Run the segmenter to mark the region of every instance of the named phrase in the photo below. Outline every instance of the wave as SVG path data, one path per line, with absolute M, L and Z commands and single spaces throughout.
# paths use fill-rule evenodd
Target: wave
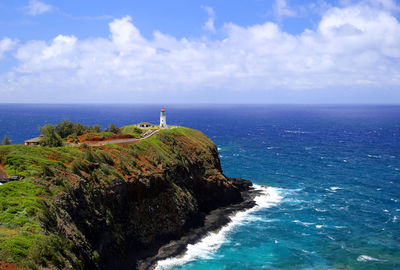
M 307 134 L 311 132 L 296 130 L 284 130 L 282 131 L 286 133 L 301 134 Z
M 304 222 L 303 222 L 299 220 L 294 220 L 291 222 L 302 225 L 306 227 L 308 227 L 315 224 L 316 223 Z
M 357 259 L 357 261 L 361 262 L 374 261 L 379 261 L 379 259 L 365 255 L 360 255 Z
M 169 269 L 173 267 L 179 266 L 198 259 L 208 259 L 212 258 L 212 254 L 218 250 L 222 244 L 226 242 L 227 233 L 232 230 L 236 226 L 242 224 L 247 221 L 252 219 L 250 214 L 264 208 L 269 208 L 278 204 L 283 198 L 281 195 L 281 189 L 273 187 L 265 187 L 258 185 L 254 185 L 255 189 L 260 191 L 260 195 L 254 198 L 256 205 L 252 208 L 245 211 L 236 213 L 235 215 L 231 217 L 231 221 L 225 226 L 220 229 L 219 231 L 210 233 L 196 244 L 190 244 L 187 246 L 187 250 L 184 255 L 163 260 L 157 262 L 156 269 L 160 270 L 165 269 Z
M 344 189 L 340 187 L 337 187 L 333 186 L 333 187 L 328 188 L 330 189 L 325 189 L 326 191 L 335 192 L 338 190 Z

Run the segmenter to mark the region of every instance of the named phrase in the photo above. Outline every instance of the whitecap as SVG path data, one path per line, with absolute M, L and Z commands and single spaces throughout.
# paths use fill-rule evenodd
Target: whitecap
M 221 148 L 219 147 L 216 148 L 218 149 L 216 150 L 221 151 Z
M 328 227 L 325 225 L 316 225 L 314 226 L 318 229 L 320 229 L 324 227 Z
M 320 212 L 326 212 L 329 210 L 323 209 L 315 208 L 315 211 Z
M 248 220 L 251 213 L 264 208 L 268 208 L 277 205 L 282 200 L 281 189 L 270 187 L 263 187 L 259 185 L 254 185 L 254 188 L 260 191 L 260 195 L 255 198 L 256 205 L 252 208 L 245 211 L 236 213 L 235 215 L 231 217 L 231 221 L 225 226 L 220 229 L 219 231 L 210 233 L 196 244 L 188 244 L 186 252 L 182 256 L 169 258 L 164 260 L 158 261 L 157 264 L 156 269 L 167 269 L 188 263 L 197 259 L 208 259 L 212 258 L 213 253 L 217 251 L 223 243 L 226 243 L 226 237 L 228 232 L 232 230 L 236 226 L 242 224 Z
M 305 134 L 310 132 L 295 130 L 282 130 L 286 133 L 301 134 Z
M 335 190 L 340 190 L 344 188 L 334 186 L 332 187 L 330 187 L 330 191 L 335 192 L 337 191 Z
M 365 255 L 360 255 L 357 259 L 357 261 L 361 262 L 374 261 L 379 261 L 379 259 L 369 256 Z
M 314 225 L 314 223 L 307 222 L 303 222 L 299 220 L 293 220 L 294 223 L 302 225 L 306 227 L 308 227 L 312 225 Z

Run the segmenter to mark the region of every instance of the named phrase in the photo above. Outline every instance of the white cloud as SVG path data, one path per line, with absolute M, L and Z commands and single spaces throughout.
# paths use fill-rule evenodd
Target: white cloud
M 52 6 L 40 1 L 36 0 L 30 0 L 28 6 L 26 6 L 26 10 L 28 15 L 34 16 L 42 14 L 50 11 L 54 9 L 53 8 Z
M 278 91 L 282 89 L 300 90 L 305 89 L 360 88 L 371 87 L 379 89 L 400 87 L 400 23 L 387 9 L 378 9 L 374 6 L 362 4 L 339 8 L 331 8 L 324 14 L 315 30 L 305 30 L 302 34 L 294 35 L 282 31 L 278 25 L 271 22 L 245 27 L 230 23 L 222 27 L 227 36 L 219 40 L 207 38 L 195 39 L 185 38 L 179 39 L 156 31 L 151 39 L 145 38 L 135 26 L 129 16 L 114 20 L 109 24 L 110 38 L 95 38 L 80 40 L 73 36 L 59 35 L 49 42 L 41 41 L 31 41 L 21 45 L 15 54 L 18 64 L 12 70 L 0 76 L 0 91 L 22 91 L 26 89 L 38 93 L 47 93 L 68 91 L 96 96 L 111 92 L 115 95 L 134 95 L 138 93 L 165 91 L 200 91 L 207 89 L 237 91 Z
M 201 7 L 205 10 L 208 15 L 208 19 L 203 26 L 203 29 L 209 31 L 213 33 L 217 32 L 216 31 L 214 24 L 215 18 L 215 13 L 212 7 L 206 6 Z
M 17 43 L 17 41 L 6 37 L 1 40 L 0 41 L 0 58 L 2 58 L 6 52 L 7 52 L 14 48 Z
M 289 6 L 286 1 L 287 0 L 276 0 L 275 3 L 275 14 L 278 20 L 279 21 L 280 21 L 285 17 L 291 17 L 296 16 L 296 12 L 292 9 Z

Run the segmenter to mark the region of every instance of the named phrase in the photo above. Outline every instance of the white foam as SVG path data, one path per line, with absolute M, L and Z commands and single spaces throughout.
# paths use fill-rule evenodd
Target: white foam
M 379 261 L 379 259 L 365 255 L 360 255 L 357 259 L 357 261 L 361 262 L 374 261 Z
M 304 225 L 302 226 L 308 227 L 312 225 L 314 225 L 314 223 L 304 222 L 303 222 L 299 220 L 293 220 L 294 223 Z
M 335 192 L 337 191 L 335 190 L 341 190 L 342 188 L 341 187 L 337 187 L 333 186 L 334 187 L 330 187 L 330 191 Z
M 286 133 L 301 134 L 306 134 L 311 132 L 296 130 L 282 130 Z
M 192 245 L 190 243 L 187 247 L 187 250 L 183 256 L 170 258 L 157 262 L 156 269 L 160 270 L 163 269 L 167 269 L 188 263 L 197 259 L 208 259 L 212 258 L 212 254 L 215 253 L 226 240 L 227 233 L 232 230 L 236 226 L 242 224 L 248 219 L 250 214 L 261 209 L 271 207 L 277 205 L 283 198 L 280 194 L 280 189 L 272 187 L 263 187 L 259 185 L 254 185 L 255 189 L 259 190 L 262 194 L 255 198 L 256 205 L 252 208 L 242 212 L 239 212 L 235 215 L 231 217 L 231 221 L 217 232 L 212 232 L 197 243 Z

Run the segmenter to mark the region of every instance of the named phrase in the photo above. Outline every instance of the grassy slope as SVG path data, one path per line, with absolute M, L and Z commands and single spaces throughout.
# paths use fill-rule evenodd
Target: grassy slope
M 137 138 L 141 138 L 140 137 L 143 132 L 143 130 L 137 127 L 135 126 L 137 125 L 127 125 L 129 126 L 124 126 L 120 128 L 122 134 L 128 134 L 133 136 Z
M 89 184 L 98 183 L 106 188 L 115 177 L 122 178 L 128 181 L 132 181 L 132 175 L 159 173 L 158 165 L 167 163 L 186 162 L 188 153 L 199 156 L 205 155 L 214 146 L 213 142 L 200 132 L 195 130 L 179 127 L 180 128 L 162 130 L 158 134 L 134 144 L 126 144 L 122 145 L 110 144 L 100 147 L 87 148 L 65 147 L 52 148 L 48 147 L 32 147 L 20 145 L 0 146 L 0 163 L 9 175 L 20 175 L 26 178 L 22 181 L 11 182 L 0 186 L 0 260 L 6 261 L 33 268 L 50 264 L 63 266 L 62 258 L 68 257 L 66 250 L 70 243 L 61 237 L 54 234 L 45 233 L 43 229 L 49 222 L 47 217 L 49 205 L 52 205 L 52 199 L 62 192 L 68 192 L 78 177 L 82 176 L 89 179 Z M 95 170 L 92 164 L 98 164 Z

